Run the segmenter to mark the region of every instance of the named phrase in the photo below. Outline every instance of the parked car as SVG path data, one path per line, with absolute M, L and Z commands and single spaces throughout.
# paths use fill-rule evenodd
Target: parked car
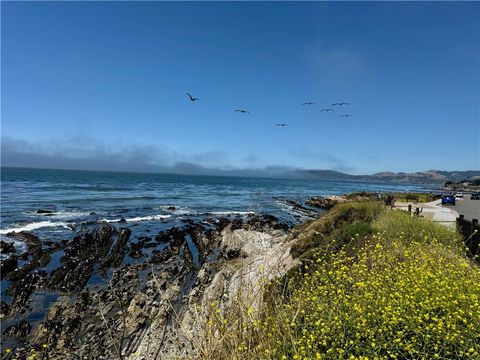
M 463 198 L 464 196 L 465 195 L 461 192 L 457 193 L 455 195 L 456 198 Z
M 450 205 L 455 205 L 455 196 L 451 195 L 444 195 L 446 196 L 442 196 L 441 203 L 443 205 L 452 204 Z
M 470 199 L 473 200 L 480 200 L 480 193 L 476 192 L 478 193 L 472 193 Z

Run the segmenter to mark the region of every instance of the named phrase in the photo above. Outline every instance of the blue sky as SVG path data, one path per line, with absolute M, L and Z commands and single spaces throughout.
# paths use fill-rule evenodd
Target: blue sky
M 400 3 L 346 2 L 291 3 L 255 2 L 244 3 L 78 2 L 2 2 L 2 69 L 1 86 L 2 164 L 7 165 L 28 165 L 49 166 L 70 161 L 88 167 L 120 165 L 127 170 L 188 163 L 210 168 L 260 168 L 274 166 L 339 170 L 359 174 L 381 171 L 457 170 L 480 169 L 479 55 L 480 51 L 479 4 L 475 2 Z M 350 102 L 350 106 L 327 113 L 318 110 L 338 101 Z M 201 100 L 193 103 L 187 99 L 186 90 Z M 233 109 L 247 108 L 252 114 L 239 114 Z M 301 106 L 306 101 L 317 102 L 315 106 Z M 289 127 L 275 127 L 275 123 L 288 123 Z M 343 113 L 353 114 L 351 118 L 340 118 Z

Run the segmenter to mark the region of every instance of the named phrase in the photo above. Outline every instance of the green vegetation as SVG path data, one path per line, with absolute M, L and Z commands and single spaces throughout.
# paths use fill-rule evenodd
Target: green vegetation
M 386 196 L 390 195 L 394 197 L 395 201 L 412 202 L 424 203 L 425 202 L 430 202 L 441 198 L 441 195 L 436 194 L 420 193 L 388 193 L 381 196 Z
M 455 230 L 422 219 L 411 217 L 402 212 L 382 210 L 373 202 L 340 204 L 320 219 L 306 225 L 296 234 L 299 242 L 292 250 L 292 254 L 302 260 L 302 265 L 291 271 L 283 278 L 270 283 L 265 294 L 265 300 L 261 309 L 244 308 L 236 302 L 227 312 L 218 311 L 209 321 L 209 334 L 215 334 L 216 341 L 213 351 L 207 353 L 210 358 L 248 359 L 255 358 L 274 359 L 480 359 L 480 268 L 466 256 L 459 236 Z
M 380 203 L 373 201 L 366 201 L 362 202 L 340 203 L 318 220 L 307 224 L 294 233 L 300 241 L 293 245 L 291 252 L 294 258 L 298 257 L 307 258 L 313 252 L 309 251 L 313 249 L 317 250 L 321 249 L 326 251 L 337 250 L 351 240 L 349 234 L 353 232 L 357 229 L 362 232 L 371 232 L 366 229 L 373 220 L 377 217 L 381 210 Z M 359 227 L 363 227 L 362 231 Z

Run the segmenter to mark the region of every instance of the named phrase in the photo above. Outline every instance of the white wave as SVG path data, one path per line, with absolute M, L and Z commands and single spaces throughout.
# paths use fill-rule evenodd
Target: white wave
M 35 212 L 34 215 L 39 216 L 58 219 L 72 219 L 80 217 L 87 216 L 91 213 L 90 212 L 80 211 L 54 211 L 56 212 L 46 213 L 41 213 L 39 214 Z
M 6 242 L 10 243 L 13 241 L 15 249 L 17 254 L 22 254 L 26 252 L 27 250 L 27 246 L 24 242 L 10 238 L 3 238 L 2 240 L 6 241 Z M 3 260 L 9 257 L 11 255 L 7 254 L 0 254 L 0 259 Z
M 216 211 L 214 212 L 206 212 L 206 213 L 214 215 L 226 216 L 231 215 L 253 215 L 256 213 L 252 211 Z
M 120 221 L 124 220 L 127 222 L 139 222 L 144 221 L 161 220 L 166 219 L 171 217 L 171 215 L 162 215 L 158 214 L 160 215 L 154 215 L 141 217 L 137 217 L 121 219 L 103 219 L 99 221 L 110 223 L 115 223 L 122 222 Z
M 21 226 L 4 229 L 0 229 L 0 234 L 7 234 L 11 232 L 31 231 L 34 230 L 42 228 L 55 227 L 63 227 L 63 228 L 71 230 L 67 223 L 63 222 L 41 221 L 40 222 L 36 222 L 27 224 Z

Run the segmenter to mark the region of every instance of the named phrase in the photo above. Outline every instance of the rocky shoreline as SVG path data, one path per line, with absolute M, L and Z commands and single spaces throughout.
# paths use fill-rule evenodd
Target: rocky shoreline
M 289 253 L 288 234 L 294 224 L 284 223 L 273 215 L 251 215 L 211 218 L 200 221 L 185 219 L 182 226 L 177 226 L 150 236 L 135 236 L 127 226 L 104 223 L 80 233 L 72 239 L 56 242 L 40 239 L 29 232 L 8 233 L 1 242 L 1 252 L 9 256 L 1 261 L 2 286 L 8 286 L 6 291 L 11 301 L 1 301 L 2 341 L 2 359 L 25 358 L 33 352 L 54 359 L 144 359 L 193 357 L 212 302 L 221 307 L 228 307 L 233 295 L 243 288 L 251 289 L 245 294 L 245 300 L 255 305 L 261 292 L 261 278 L 267 279 L 282 275 L 295 264 Z M 304 205 L 285 200 L 299 218 L 316 217 L 331 201 L 322 202 L 318 199 Z M 27 249 L 26 253 L 17 255 L 11 240 L 25 242 Z

